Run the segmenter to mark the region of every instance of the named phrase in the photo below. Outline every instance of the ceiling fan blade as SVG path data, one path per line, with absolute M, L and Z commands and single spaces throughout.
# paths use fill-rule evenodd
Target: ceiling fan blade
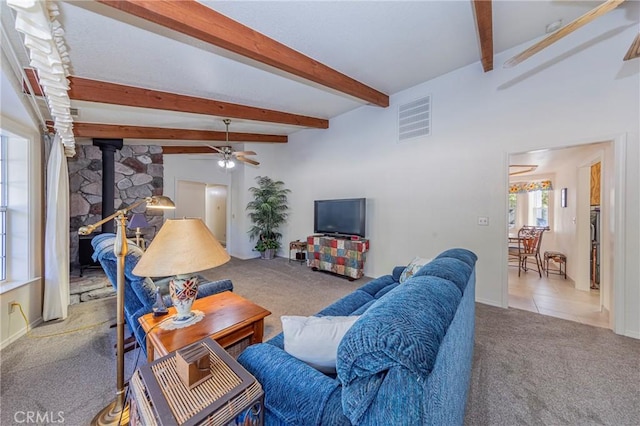
M 243 162 L 254 165 L 257 165 L 261 164 L 257 161 L 240 156 L 235 157 L 240 161 Z
M 640 57 L 640 32 L 635 38 L 630 47 L 624 58 L 624 62 L 625 61 L 633 59 Z
M 206 145 L 207 147 L 212 149 L 219 153 L 224 154 L 225 152 L 225 151 L 217 147 L 210 145 Z
M 607 0 L 607 1 L 566 25 L 539 42 L 535 44 L 519 54 L 506 61 L 503 66 L 505 68 L 510 68 L 525 60 L 557 41 L 586 24 L 612 10 L 626 0 Z
M 256 152 L 252 151 L 234 151 L 233 154 L 236 155 L 243 155 L 241 156 L 248 155 L 257 155 Z

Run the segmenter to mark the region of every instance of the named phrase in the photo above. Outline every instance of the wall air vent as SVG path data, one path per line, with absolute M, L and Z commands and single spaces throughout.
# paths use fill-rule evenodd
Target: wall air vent
M 78 108 L 70 108 L 70 115 L 75 118 L 77 118 L 79 116 L 79 112 Z
M 398 141 L 402 142 L 419 137 L 431 135 L 431 97 L 430 95 L 399 106 L 398 109 Z

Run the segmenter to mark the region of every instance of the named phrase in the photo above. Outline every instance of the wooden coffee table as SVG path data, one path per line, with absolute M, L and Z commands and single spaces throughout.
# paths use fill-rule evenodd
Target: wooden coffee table
M 139 322 L 147 336 L 146 342 L 148 362 L 207 337 L 211 337 L 221 346 L 233 354 L 238 353 L 249 345 L 262 342 L 264 326 L 264 320 L 271 312 L 232 292 L 226 291 L 221 293 L 198 299 L 193 303 L 192 310 L 200 310 L 206 315 L 200 321 L 187 327 L 171 330 L 164 330 L 158 324 L 175 313 L 175 308 L 170 307 L 168 316 L 155 317 L 152 313 L 139 317 Z

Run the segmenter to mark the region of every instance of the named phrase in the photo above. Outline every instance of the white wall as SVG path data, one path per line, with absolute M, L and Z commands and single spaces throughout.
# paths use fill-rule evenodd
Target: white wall
M 176 208 L 174 212 L 175 217 L 180 218 L 185 217 L 201 218 L 204 222 L 206 218 L 206 184 L 199 182 L 195 182 L 183 180 L 177 180 L 177 186 L 176 197 L 174 200 L 176 204 Z
M 477 301 L 504 307 L 508 306 L 506 253 L 507 225 L 506 210 L 508 154 L 547 148 L 556 148 L 615 139 L 627 149 L 622 160 L 627 172 L 620 180 L 625 193 L 611 195 L 624 210 L 608 222 L 612 232 L 624 223 L 625 243 L 616 261 L 621 270 L 620 282 L 624 293 L 619 299 L 618 332 L 640 339 L 640 265 L 640 232 L 637 218 L 640 196 L 638 170 L 640 165 L 639 126 L 640 61 L 621 61 L 637 30 L 625 19 L 623 11 L 614 11 L 589 24 L 588 30 L 576 33 L 512 69 L 501 69 L 501 63 L 528 46 L 521 46 L 495 56 L 496 70 L 484 74 L 479 62 L 391 96 L 389 109 L 365 106 L 332 119 L 328 130 L 306 130 L 290 135 L 288 144 L 247 144 L 246 148 L 258 152 L 259 168 L 245 166 L 233 172 L 230 214 L 232 235 L 231 254 L 242 258 L 258 256 L 246 235 L 249 225 L 245 208 L 255 176 L 265 175 L 282 180 L 290 190 L 290 214 L 283 242 L 303 238 L 313 232 L 313 199 L 367 197 L 367 236 L 372 242 L 365 269 L 367 276 L 387 275 L 393 266 L 405 264 L 415 255 L 432 256 L 450 247 L 465 247 L 477 253 Z M 396 122 L 397 106 L 429 94 L 433 96 L 432 136 L 397 144 Z M 169 175 L 197 174 L 191 161 L 178 163 L 177 156 L 165 156 L 165 188 L 170 188 Z M 210 183 L 217 170 L 211 165 L 201 171 L 201 181 Z M 490 226 L 477 226 L 478 215 L 490 217 Z
M 616 202 L 624 200 L 621 217 L 611 219 L 610 227 L 624 225 L 626 237 L 624 249 L 622 277 L 624 292 L 618 332 L 640 338 L 639 257 L 640 232 L 638 227 L 639 181 L 639 110 L 640 77 L 638 60 L 625 62 L 621 60 L 636 32 L 620 11 L 615 11 L 589 24 L 588 31 L 579 32 L 512 69 L 502 69 L 500 64 L 527 46 L 521 46 L 496 56 L 494 71 L 484 74 L 477 63 L 392 96 L 389 109 L 365 106 L 331 120 L 329 130 L 305 130 L 292 135 L 287 146 L 259 146 L 262 164 L 269 164 L 272 177 L 282 179 L 292 191 L 290 198 L 292 211 L 284 241 L 312 233 L 313 200 L 323 198 L 368 197 L 367 232 L 372 244 L 366 266 L 366 275 L 375 276 L 388 273 L 394 265 L 406 264 L 414 255 L 432 256 L 449 247 L 467 247 L 479 255 L 477 301 L 507 307 L 505 248 L 507 230 L 506 215 L 507 162 L 509 153 L 561 147 L 615 139 L 626 141 L 624 193 L 615 195 Z M 397 106 L 428 94 L 433 96 L 433 134 L 425 139 L 398 144 L 396 136 Z M 478 216 L 490 217 L 490 226 L 476 226 Z

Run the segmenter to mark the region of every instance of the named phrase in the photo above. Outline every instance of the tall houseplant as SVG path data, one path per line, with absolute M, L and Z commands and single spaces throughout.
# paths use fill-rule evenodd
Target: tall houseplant
M 285 223 L 288 215 L 287 195 L 291 190 L 284 188 L 283 181 L 275 181 L 268 177 L 264 176 L 256 176 L 257 187 L 248 188 L 254 199 L 248 203 L 246 208 L 249 212 L 249 217 L 253 224 L 248 232 L 251 240 L 257 240 L 255 250 L 260 252 L 262 258 L 269 259 L 273 258 L 277 250 L 280 246 L 280 240 L 282 235 L 278 230 L 281 225 Z

